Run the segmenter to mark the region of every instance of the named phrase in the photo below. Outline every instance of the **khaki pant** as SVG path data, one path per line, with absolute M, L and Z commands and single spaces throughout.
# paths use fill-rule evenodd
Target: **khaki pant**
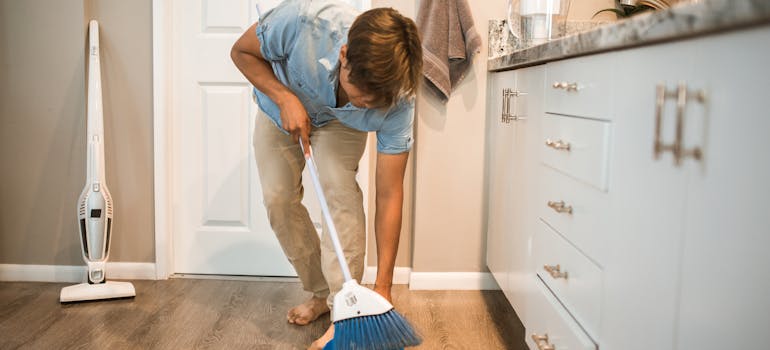
M 305 289 L 317 297 L 327 297 L 327 303 L 331 306 L 334 294 L 340 290 L 344 279 L 325 225 L 320 241 L 307 210 L 301 202 L 303 197 L 302 172 L 305 165 L 305 160 L 298 143 L 293 142 L 290 136 L 278 129 L 264 112 L 258 110 L 254 135 L 255 154 L 264 202 L 271 226 L 281 245 L 284 252 L 295 269 Z M 353 278 L 360 280 L 363 274 L 365 246 L 365 222 L 362 193 L 355 178 L 359 161 L 365 148 L 367 133 L 347 127 L 335 120 L 320 128 L 312 127 L 310 139 L 322 186 Z

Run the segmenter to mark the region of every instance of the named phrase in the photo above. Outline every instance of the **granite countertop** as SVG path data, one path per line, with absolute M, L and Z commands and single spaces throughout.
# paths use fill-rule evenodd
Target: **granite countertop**
M 517 48 L 514 38 L 509 38 L 506 27 L 502 21 L 490 24 L 488 71 L 498 71 L 514 69 L 572 57 L 686 38 L 745 27 L 770 24 L 770 0 L 699 0 L 691 3 L 681 3 L 669 9 L 638 15 L 625 20 L 614 22 L 535 46 Z

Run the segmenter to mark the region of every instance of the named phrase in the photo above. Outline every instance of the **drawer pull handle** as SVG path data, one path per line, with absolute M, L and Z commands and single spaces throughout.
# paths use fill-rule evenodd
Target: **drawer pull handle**
M 536 334 L 532 334 L 532 336 L 531 337 L 536 344 L 539 350 L 556 350 L 555 346 L 548 343 L 548 335 L 546 334 L 540 335 Z
M 566 271 L 562 272 L 560 269 L 560 265 L 558 264 L 556 265 L 544 265 L 544 269 L 550 274 L 552 278 L 556 279 L 561 278 L 567 279 L 568 275 Z
M 568 205 L 563 201 L 547 201 L 547 206 L 551 208 L 558 213 L 565 213 L 572 214 L 573 210 L 572 206 Z
M 562 150 L 569 151 L 571 150 L 571 146 L 569 142 L 565 142 L 561 140 L 558 140 L 554 141 L 550 139 L 546 139 L 545 144 L 548 147 L 558 150 Z
M 578 91 L 579 87 L 577 82 L 572 83 L 564 82 L 554 82 L 552 86 L 553 86 L 554 89 L 563 89 L 569 92 L 571 92 Z

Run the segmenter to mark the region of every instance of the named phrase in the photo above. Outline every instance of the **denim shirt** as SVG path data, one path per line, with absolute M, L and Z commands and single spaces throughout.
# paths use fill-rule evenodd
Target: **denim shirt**
M 411 149 L 414 108 L 414 99 L 401 99 L 388 109 L 357 108 L 351 104 L 336 108 L 336 100 L 339 70 L 339 55 L 341 46 L 346 43 L 348 30 L 353 21 L 359 14 L 357 10 L 344 3 L 328 0 L 287 0 L 262 16 L 256 28 L 256 34 L 261 44 L 261 54 L 269 62 L 278 79 L 297 95 L 308 113 L 312 124 L 317 127 L 321 127 L 333 119 L 337 119 L 346 126 L 363 131 L 376 131 L 378 152 L 389 154 L 403 153 Z M 269 97 L 258 90 L 254 89 L 256 99 L 260 107 L 283 132 L 279 108 Z

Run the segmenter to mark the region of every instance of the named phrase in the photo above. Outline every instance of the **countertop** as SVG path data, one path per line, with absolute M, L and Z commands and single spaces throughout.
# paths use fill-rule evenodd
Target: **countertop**
M 699 0 L 688 3 L 681 3 L 669 9 L 646 13 L 622 20 L 599 26 L 593 29 L 560 38 L 540 45 L 510 50 L 490 50 L 487 66 L 488 71 L 498 71 L 509 70 L 567 58 L 687 38 L 753 26 L 770 24 L 770 0 Z M 499 30 L 500 26 L 490 26 L 490 48 L 493 43 L 511 40 L 501 37 L 508 33 Z

